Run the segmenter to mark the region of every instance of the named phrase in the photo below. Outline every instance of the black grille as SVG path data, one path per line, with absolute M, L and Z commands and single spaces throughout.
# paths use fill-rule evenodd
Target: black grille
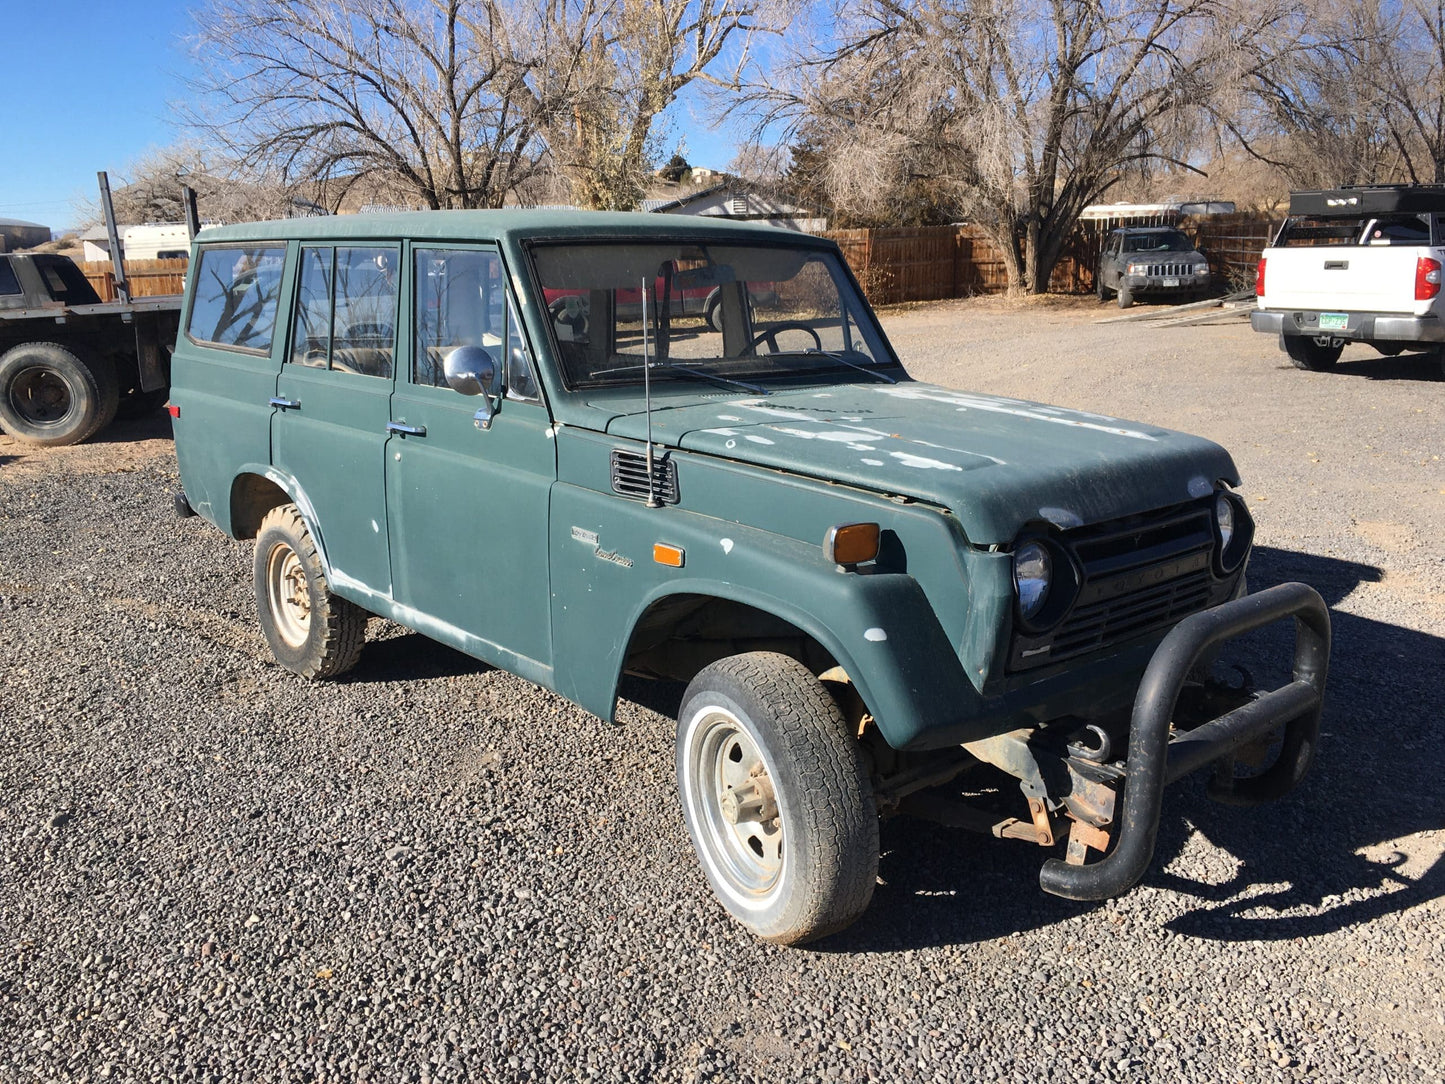
M 1148 264 L 1147 273 L 1150 277 L 1184 277 L 1191 276 L 1194 271 L 1194 265 L 1189 263 L 1162 263 L 1158 264 Z
M 1223 599 L 1232 587 L 1236 575 L 1220 581 L 1213 573 L 1214 533 L 1210 509 L 1196 504 L 1071 532 L 1060 540 L 1076 559 L 1080 587 L 1067 612 L 1055 626 L 1037 635 L 1021 629 L 1015 634 L 1009 667 L 1015 671 L 1039 667 L 1126 642 L 1175 624 L 1184 617 Z
M 649 495 L 647 463 L 645 454 L 631 451 L 613 450 L 611 454 L 611 485 L 615 492 L 626 497 L 646 499 Z M 652 493 L 661 503 L 676 504 L 679 499 L 676 465 L 667 454 L 654 454 L 652 466 Z

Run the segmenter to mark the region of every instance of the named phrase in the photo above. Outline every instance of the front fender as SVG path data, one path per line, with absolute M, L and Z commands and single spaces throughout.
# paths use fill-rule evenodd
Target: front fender
M 673 595 L 702 595 L 742 603 L 788 622 L 818 641 L 844 667 L 888 742 L 902 746 L 924 726 L 963 726 L 979 713 L 980 700 L 920 585 L 908 574 L 843 573 L 824 558 L 821 548 L 727 521 L 671 507 L 649 509 L 636 504 L 631 515 L 621 514 L 617 498 L 563 485 L 554 489 L 551 547 L 557 691 L 604 718 L 612 718 L 627 649 L 638 621 L 657 600 Z M 653 561 L 653 544 L 659 542 L 684 549 L 683 568 L 666 567 Z

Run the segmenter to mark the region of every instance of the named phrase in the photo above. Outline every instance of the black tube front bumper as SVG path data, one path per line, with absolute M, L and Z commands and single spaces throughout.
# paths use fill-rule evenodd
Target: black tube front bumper
M 1331 636 L 1329 614 L 1318 593 L 1303 583 L 1287 583 L 1202 611 L 1181 621 L 1156 649 L 1141 681 L 1133 710 L 1124 780 L 1124 799 L 1116 846 L 1103 859 L 1081 866 L 1050 858 L 1039 873 L 1043 890 L 1071 899 L 1100 900 L 1124 892 L 1142 876 L 1153 858 L 1164 786 L 1208 764 L 1228 760 L 1234 751 L 1284 728 L 1282 746 L 1274 763 L 1260 775 L 1215 785 L 1210 794 L 1222 801 L 1245 805 L 1271 800 L 1288 792 L 1304 777 L 1315 755 L 1326 680 Z M 1171 724 L 1186 677 L 1204 654 L 1222 643 L 1286 618 L 1294 618 L 1296 629 L 1293 680 L 1193 729 L 1171 735 Z

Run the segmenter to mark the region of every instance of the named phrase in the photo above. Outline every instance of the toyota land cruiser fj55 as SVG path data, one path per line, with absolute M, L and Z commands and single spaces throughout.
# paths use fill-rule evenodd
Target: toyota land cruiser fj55
M 725 908 L 760 937 L 793 944 L 843 928 L 867 908 L 877 876 L 879 815 L 939 806 L 939 784 L 982 776 L 1005 780 L 1004 807 L 961 799 L 998 788 L 970 784 L 945 802 L 948 821 L 1055 849 L 1039 878 L 1046 891 L 1088 900 L 1125 891 L 1148 867 L 1165 783 L 1210 764 L 1222 799 L 1255 803 L 1297 783 L 1313 757 L 1326 674 L 1330 625 L 1322 601 L 1303 584 L 1244 593 L 1253 529 L 1229 454 L 1210 442 L 1141 423 L 920 383 L 908 377 L 833 242 L 768 228 L 646 215 L 497 211 L 313 219 L 204 229 L 195 242 L 171 393 L 183 515 L 196 511 L 233 538 L 255 538 L 254 582 L 261 626 L 278 662 L 306 678 L 331 678 L 357 663 L 369 614 L 393 620 L 612 717 L 624 673 L 687 683 L 677 721 L 676 764 L 682 809 L 705 874 Z M 1297 619 L 1293 681 L 1210 715 L 1177 711 L 1188 678 L 1223 640 L 1287 617 Z M 1236 776 L 1233 756 L 1245 746 L 1273 750 L 1263 770 Z

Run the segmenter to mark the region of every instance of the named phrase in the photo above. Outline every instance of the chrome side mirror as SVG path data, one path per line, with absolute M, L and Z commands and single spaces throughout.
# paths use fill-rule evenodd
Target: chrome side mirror
M 476 412 L 475 421 L 478 428 L 489 429 L 496 408 L 492 402 L 492 396 L 500 396 L 502 391 L 500 375 L 496 361 L 488 351 L 479 346 L 463 345 L 451 350 L 443 359 L 443 370 L 448 386 L 460 394 L 470 396 L 482 395 L 482 404 Z

